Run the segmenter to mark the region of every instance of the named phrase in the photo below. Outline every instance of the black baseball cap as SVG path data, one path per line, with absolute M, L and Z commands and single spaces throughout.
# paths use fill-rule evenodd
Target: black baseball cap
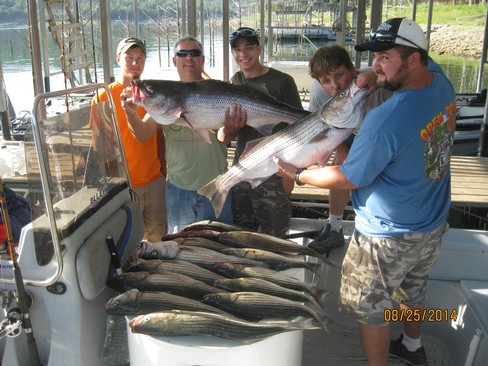
M 392 18 L 381 24 L 376 31 L 371 31 L 371 36 L 369 41 L 355 46 L 355 50 L 361 52 L 366 51 L 379 52 L 389 50 L 397 45 L 401 45 L 421 49 L 427 51 L 428 45 L 428 41 L 421 27 L 412 20 L 404 18 Z
M 259 45 L 260 44 L 259 39 L 257 32 L 253 29 L 248 27 L 240 27 L 235 31 L 231 33 L 229 37 L 231 48 L 234 48 L 235 42 L 239 39 L 243 38 L 248 42 L 251 44 L 255 44 Z

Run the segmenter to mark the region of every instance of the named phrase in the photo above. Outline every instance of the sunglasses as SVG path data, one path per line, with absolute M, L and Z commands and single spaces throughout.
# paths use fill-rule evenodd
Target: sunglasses
M 180 58 L 184 58 L 188 56 L 189 54 L 193 57 L 198 57 L 202 55 L 202 51 L 198 49 L 194 49 L 188 50 L 182 49 L 176 52 L 176 56 Z
M 401 39 L 413 45 L 417 48 L 421 49 L 423 48 L 417 45 L 417 44 L 410 40 L 397 34 L 389 32 L 385 33 L 384 31 L 374 32 L 374 30 L 371 34 L 372 40 L 376 40 L 380 42 L 389 42 L 394 43 L 397 38 Z
M 238 30 L 231 33 L 229 37 L 229 38 L 231 41 L 235 39 L 240 36 L 248 37 L 253 36 L 258 37 L 257 33 L 254 30 L 250 29 L 241 29 L 243 30 Z

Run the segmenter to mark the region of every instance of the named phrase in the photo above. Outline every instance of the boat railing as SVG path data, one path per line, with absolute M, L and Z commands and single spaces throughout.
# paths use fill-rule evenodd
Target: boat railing
M 19 243 L 19 263 L 25 262 L 27 267 L 35 265 L 38 270 L 35 274 L 36 279 L 24 277 L 26 284 L 37 286 L 49 286 L 56 282 L 63 270 L 63 241 L 82 225 L 96 212 L 121 191 L 131 187 L 126 161 L 117 123 L 113 101 L 109 88 L 104 84 L 94 84 L 71 89 L 41 94 L 36 97 L 33 104 L 32 124 L 25 136 L 25 152 L 27 173 L 28 195 L 32 212 L 32 234 L 23 235 L 35 243 Z M 91 93 L 97 97 L 99 90 L 109 97 L 98 103 L 91 103 L 91 97 L 77 104 L 67 103 L 64 111 L 51 111 L 48 106 L 54 99 L 62 99 L 71 100 L 70 95 Z M 35 255 L 22 257 L 24 244 L 26 252 L 35 250 Z

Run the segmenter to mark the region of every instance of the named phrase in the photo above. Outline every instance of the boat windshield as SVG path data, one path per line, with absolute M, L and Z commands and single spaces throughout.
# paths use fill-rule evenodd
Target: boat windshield
M 60 113 L 48 113 L 46 117 L 41 117 L 34 111 L 35 122 L 25 136 L 25 151 L 29 198 L 31 204 L 36 247 L 46 245 L 50 248 L 43 248 L 52 254 L 52 245 L 51 230 L 56 230 L 59 241 L 68 236 L 102 206 L 118 193 L 130 186 L 125 158 L 116 127 L 116 121 L 110 101 L 91 105 L 91 97 Z M 48 255 L 43 259 L 38 257 L 39 264 L 45 263 L 52 257 Z M 52 208 L 55 226 L 49 218 L 50 204 Z

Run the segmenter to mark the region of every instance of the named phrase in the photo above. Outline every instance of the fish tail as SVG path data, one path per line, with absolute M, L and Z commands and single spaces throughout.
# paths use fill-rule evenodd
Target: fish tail
M 199 189 L 197 193 L 206 197 L 209 199 L 214 209 L 216 218 L 220 216 L 227 197 L 229 189 L 224 186 L 220 183 L 220 179 L 216 178 L 200 189 Z
M 305 262 L 303 266 L 308 270 L 314 274 L 315 275 L 319 276 L 318 273 L 319 270 L 321 266 L 322 265 L 318 263 L 306 262 Z
M 314 325 L 314 319 L 312 318 L 308 318 L 300 316 L 290 320 L 290 321 L 289 325 L 293 328 L 306 330 L 309 329 L 318 329 L 321 327 Z
M 332 320 L 332 319 L 326 316 L 322 316 L 321 319 L 320 324 L 321 326 L 327 334 L 330 334 L 328 329 L 328 325 L 331 324 Z
M 321 289 L 316 287 L 313 287 L 311 293 L 312 297 L 323 307 L 325 303 L 325 298 L 330 292 L 326 290 Z

